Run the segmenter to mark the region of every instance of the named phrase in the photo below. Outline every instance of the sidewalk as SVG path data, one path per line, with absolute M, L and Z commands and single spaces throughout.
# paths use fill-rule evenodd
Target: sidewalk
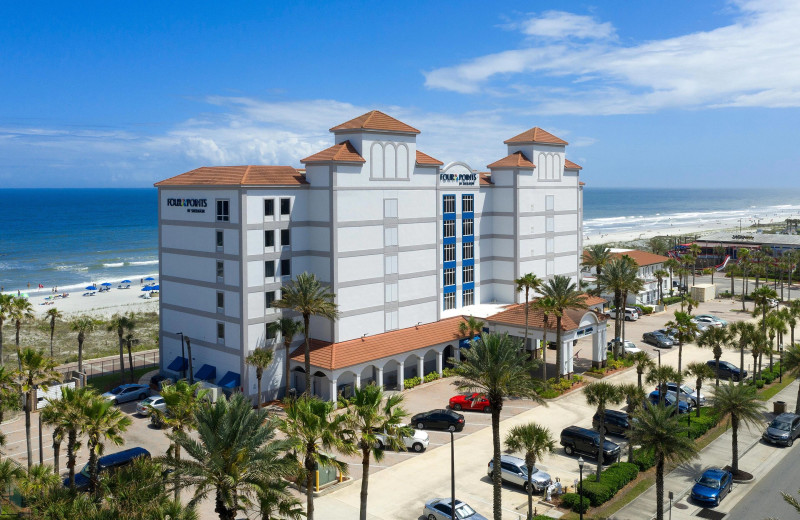
M 705 469 L 712 466 L 723 467 L 731 463 L 732 431 L 728 430 L 702 450 L 697 458 L 686 464 L 680 466 L 665 476 L 664 480 L 665 514 L 669 507 L 667 498 L 670 491 L 674 493 L 672 516 L 674 520 L 697 518 L 697 513 L 704 508 L 689 501 L 689 495 L 695 479 Z M 742 425 L 738 431 L 739 454 L 739 468 L 752 474 L 756 477 L 752 483 L 735 484 L 729 496 L 724 499 L 721 505 L 713 510 L 722 513 L 730 511 L 747 493 L 752 485 L 761 477 L 767 473 L 787 454 L 787 449 L 760 442 L 764 426 L 756 425 L 749 430 Z M 640 520 L 654 517 L 656 510 L 656 490 L 654 485 L 610 518 L 612 520 Z M 786 401 L 788 411 L 794 410 L 797 396 L 797 387 L 800 381 L 796 380 L 785 388 L 766 403 L 768 416 L 772 417 L 772 402 L 779 400 Z M 797 450 L 797 446 L 789 449 Z

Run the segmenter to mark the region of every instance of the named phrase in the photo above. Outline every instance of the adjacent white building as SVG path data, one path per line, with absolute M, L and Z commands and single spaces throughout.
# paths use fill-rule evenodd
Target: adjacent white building
M 643 283 L 642 289 L 637 293 L 630 293 L 627 300 L 627 304 L 634 304 L 652 306 L 658 304 L 659 294 L 659 282 L 654 273 L 660 270 L 665 270 L 664 263 L 670 259 L 664 256 L 644 251 L 629 249 L 611 248 L 610 252 L 612 257 L 618 258 L 627 256 L 634 260 L 638 266 L 637 276 Z M 596 280 L 596 269 L 585 267 L 584 271 L 585 275 L 583 280 L 594 288 Z M 661 280 L 663 295 L 669 295 L 669 277 Z M 613 301 L 613 294 L 603 294 L 608 300 Z
M 302 160 L 305 170 L 287 166 L 205 166 L 156 183 L 159 191 L 160 308 L 162 370 L 178 375 L 191 368 L 196 378 L 253 395 L 256 391 L 255 372 L 243 361 L 253 349 L 267 345 L 276 347 L 276 360 L 262 383 L 268 399 L 277 396 L 284 385 L 284 366 L 300 367 L 266 328 L 284 313 L 271 304 L 281 298 L 280 288 L 299 272 L 312 272 L 334 292 L 341 318 L 334 322 L 312 318 L 311 334 L 315 341 L 315 393 L 329 396 L 344 386 L 371 380 L 402 382 L 402 378 L 442 368 L 442 359 L 457 354 L 451 349 L 458 323 L 477 304 L 521 302 L 513 280 L 530 271 L 545 279 L 557 274 L 579 279 L 582 244 L 582 184 L 578 178 L 581 167 L 566 159 L 566 142 L 536 127 L 506 141 L 505 156 L 481 172 L 462 162 L 443 163 L 417 149 L 418 130 L 376 110 L 332 128 L 333 146 Z M 407 343 L 403 338 L 425 326 L 437 334 Z M 302 373 L 288 383 L 302 391 Z M 191 361 L 182 340 L 190 338 Z

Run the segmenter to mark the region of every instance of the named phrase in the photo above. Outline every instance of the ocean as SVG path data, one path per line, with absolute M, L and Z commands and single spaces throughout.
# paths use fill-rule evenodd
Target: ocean
M 3 213 L 0 229 L 0 285 L 6 290 L 34 291 L 41 283 L 48 290 L 54 286 L 66 290 L 81 288 L 91 283 L 116 282 L 126 278 L 136 280 L 158 272 L 157 231 L 157 190 L 153 188 L 136 189 L 0 189 Z M 598 188 L 586 187 L 584 193 L 584 234 L 644 231 L 655 228 L 689 226 L 698 223 L 719 222 L 721 226 L 736 226 L 740 218 L 745 226 L 759 219 L 763 223 L 783 221 L 788 214 L 800 212 L 800 189 L 670 189 Z

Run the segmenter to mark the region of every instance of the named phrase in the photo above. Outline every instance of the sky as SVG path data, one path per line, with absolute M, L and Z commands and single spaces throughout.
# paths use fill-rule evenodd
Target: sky
M 591 187 L 711 188 L 716 187 L 798 187 L 800 103 L 800 3 L 795 0 L 526 2 L 445 1 L 363 2 L 173 2 L 0 2 L 0 187 L 142 187 L 203 165 L 284 164 L 300 167 L 299 160 L 334 144 L 329 128 L 376 108 L 421 130 L 417 148 L 445 162 L 462 160 L 478 170 L 507 154 L 503 141 L 536 125 L 569 142 L 567 157 L 584 167 L 580 177 Z

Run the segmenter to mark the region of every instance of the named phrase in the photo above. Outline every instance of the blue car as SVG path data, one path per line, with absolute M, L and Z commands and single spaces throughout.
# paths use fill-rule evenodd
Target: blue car
M 119 468 L 130 464 L 136 459 L 142 457 L 150 459 L 151 455 L 147 449 L 137 447 L 100 457 L 98 461 L 98 476 L 102 476 Z M 82 491 L 86 491 L 90 485 L 89 465 L 87 463 L 80 472 L 75 473 L 75 485 L 77 490 Z M 64 478 L 63 483 L 63 487 L 69 487 L 69 478 Z
M 696 482 L 692 489 L 691 494 L 692 499 L 701 504 L 717 506 L 724 497 L 731 491 L 732 485 L 732 473 L 718 468 L 712 468 L 705 471 L 700 478 L 696 479 Z
M 675 394 L 669 392 L 665 395 L 664 400 L 665 406 L 675 406 L 676 400 L 678 404 L 678 413 L 688 413 L 691 409 L 688 403 L 684 401 L 678 401 L 676 399 Z M 649 401 L 654 405 L 659 405 L 659 391 L 655 390 L 649 394 Z

